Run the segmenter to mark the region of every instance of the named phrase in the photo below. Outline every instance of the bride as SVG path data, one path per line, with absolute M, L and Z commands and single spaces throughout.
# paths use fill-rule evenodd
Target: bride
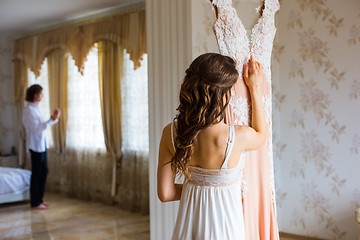
M 251 57 L 248 63 L 243 66 L 243 78 L 250 91 L 252 108 L 252 127 L 236 125 L 229 126 L 222 122 L 224 111 L 229 103 L 231 89 L 239 78 L 236 63 L 232 58 L 214 53 L 206 53 L 195 59 L 188 68 L 180 91 L 178 112 L 174 122 L 167 125 L 163 130 L 159 151 L 157 182 L 158 197 L 163 202 L 180 200 L 180 205 L 172 239 L 245 239 L 244 221 L 243 217 L 241 189 L 242 170 L 245 157 L 243 151 L 256 149 L 264 144 L 267 131 L 261 97 L 260 86 L 264 79 L 262 66 Z M 174 180 L 178 172 L 186 178 L 184 184 L 175 184 Z

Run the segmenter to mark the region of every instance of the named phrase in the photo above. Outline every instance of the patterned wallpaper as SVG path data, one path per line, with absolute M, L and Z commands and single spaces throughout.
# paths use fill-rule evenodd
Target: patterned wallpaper
M 275 54 L 280 70 L 279 83 L 280 95 L 273 98 L 279 99 L 280 127 L 280 144 L 278 162 L 281 170 L 278 196 L 281 228 L 293 232 L 330 239 L 356 239 L 357 233 L 354 217 L 355 208 L 360 206 L 360 179 L 359 175 L 360 165 L 360 129 L 359 125 L 360 115 L 360 2 L 356 0 L 337 1 L 333 0 L 288 0 L 282 2 L 282 8 L 279 17 L 279 28 Z
M 0 37 L 0 137 L 0 154 L 7 154 L 11 153 L 11 149 L 15 144 L 13 131 L 14 127 L 13 125 L 16 113 L 13 98 L 14 87 L 13 82 L 13 64 L 11 60 L 13 43 L 10 38 L 6 37 Z
M 287 0 L 281 2 L 281 8 L 276 17 L 277 33 L 275 40 L 272 59 L 273 103 L 273 136 L 275 175 L 277 198 L 278 218 L 280 231 L 327 239 L 357 239 L 357 227 L 354 216 L 355 208 L 360 206 L 360 66 L 360 2 L 356 0 Z M 212 29 L 212 25 L 215 20 L 214 15 L 207 0 L 193 1 L 192 23 L 193 58 L 204 52 L 218 52 L 216 43 Z M 242 20 L 256 17 L 255 7 L 262 3 L 258 0 L 234 0 L 234 4 Z M 254 12 L 249 11 L 249 6 L 254 6 Z M 254 25 L 249 21 L 248 26 Z

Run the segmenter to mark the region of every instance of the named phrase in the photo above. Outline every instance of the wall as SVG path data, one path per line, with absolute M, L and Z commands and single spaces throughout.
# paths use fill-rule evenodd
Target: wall
M 14 124 L 16 121 L 16 115 L 15 107 L 13 99 L 14 99 L 13 68 L 13 64 L 11 60 L 13 43 L 9 37 L 0 37 L 0 137 L 0 154 L 10 154 L 13 146 L 16 146 L 17 139 L 14 135 L 15 127 L 14 129 Z
M 277 150 L 281 169 L 281 194 L 278 198 L 281 229 L 288 232 L 331 239 L 356 239 L 357 233 L 354 217 L 355 207 L 360 207 L 360 180 L 358 172 L 360 168 L 360 129 L 359 125 L 360 95 L 360 2 L 356 0 L 336 1 L 335 0 L 307 1 L 286 0 L 282 2 L 279 20 L 276 54 L 280 68 L 280 87 L 279 105 L 281 124 L 280 149 Z
M 360 206 L 360 179 L 358 173 L 360 166 L 360 129 L 359 125 L 360 111 L 360 2 L 355 0 L 337 1 L 333 0 L 281 0 L 281 8 L 276 17 L 277 33 L 274 43 L 272 60 L 273 104 L 273 136 L 275 173 L 279 227 L 280 231 L 303 235 L 328 239 L 356 239 L 357 229 L 354 218 L 354 209 Z M 212 25 L 215 20 L 214 15 L 207 0 L 192 1 L 192 44 L 193 58 L 204 52 L 218 52 L 216 43 L 212 29 Z M 253 24 L 254 12 L 249 7 L 259 6 L 261 1 L 245 0 L 234 0 L 234 5 L 245 26 L 249 30 Z

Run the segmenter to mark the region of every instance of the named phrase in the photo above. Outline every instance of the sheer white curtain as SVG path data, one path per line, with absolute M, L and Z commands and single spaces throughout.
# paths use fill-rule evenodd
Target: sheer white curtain
M 149 130 L 148 121 L 149 117 L 148 104 L 148 90 L 147 67 L 147 55 L 143 56 L 143 60 L 140 67 L 134 71 L 134 65 L 130 58 L 129 54 L 124 53 L 124 74 L 122 82 L 122 150 L 123 156 L 120 177 L 119 193 L 118 200 L 121 207 L 131 211 L 139 211 L 143 213 L 148 213 L 149 209 L 148 182 L 148 169 L 149 147 Z
M 96 44 L 89 52 L 85 66 L 84 75 L 80 74 L 71 56 L 68 57 L 68 125 L 66 142 L 67 148 L 74 149 L 85 149 L 93 151 L 105 151 L 105 147 L 102 123 L 101 120 L 101 113 L 99 91 L 98 66 L 98 56 Z M 49 100 L 49 89 L 48 78 L 47 59 L 45 59 L 41 68 L 40 76 L 37 79 L 32 71 L 28 70 L 28 85 L 38 84 L 42 86 L 44 96 L 39 105 L 45 121 L 49 118 L 51 114 Z M 45 130 L 47 142 L 49 147 L 53 146 L 52 134 L 50 128 Z
M 122 146 L 124 150 L 147 152 L 149 151 L 149 128 L 148 123 L 149 119 L 148 106 L 148 90 L 147 67 L 147 55 L 143 56 L 143 60 L 140 67 L 136 70 L 134 70 L 134 65 L 130 58 L 130 54 L 124 53 L 124 75 L 122 83 L 122 133 L 123 137 Z
M 101 115 L 100 97 L 99 88 L 98 59 L 98 53 L 96 45 L 90 50 L 85 63 L 84 72 L 83 76 L 79 73 L 77 68 L 73 59 L 69 55 L 68 62 L 68 121 L 66 145 L 68 149 L 96 151 L 105 151 L 106 149 L 104 139 L 103 129 Z
M 34 84 L 39 84 L 43 89 L 43 98 L 39 104 L 40 110 L 43 116 L 44 120 L 45 121 L 49 119 L 51 114 L 49 98 L 49 92 L 48 75 L 47 60 L 46 57 L 41 66 L 40 76 L 36 78 L 34 73 L 28 69 L 28 87 L 29 87 Z M 51 128 L 47 128 L 45 131 L 45 135 L 48 148 L 53 146 L 53 142 Z

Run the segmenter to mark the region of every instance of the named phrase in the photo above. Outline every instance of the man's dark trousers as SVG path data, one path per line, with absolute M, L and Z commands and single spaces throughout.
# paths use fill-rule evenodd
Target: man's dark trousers
M 47 157 L 47 152 L 37 152 L 30 150 L 31 157 L 32 169 L 30 188 L 31 207 L 36 207 L 43 203 L 43 199 L 45 188 L 46 180 L 48 172 Z

